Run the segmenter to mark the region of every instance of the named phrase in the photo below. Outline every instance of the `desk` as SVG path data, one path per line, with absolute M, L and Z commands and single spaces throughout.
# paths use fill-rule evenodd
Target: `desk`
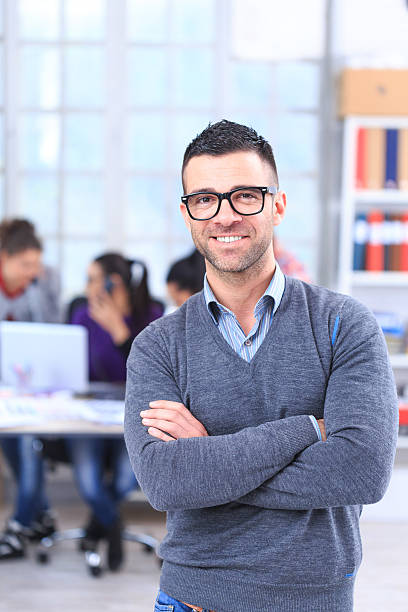
M 71 436 L 95 436 L 114 437 L 123 436 L 124 401 L 108 399 L 102 400 L 73 398 L 66 395 L 38 396 L 34 397 L 17 395 L 12 394 L 5 397 L 0 395 L 0 436 L 33 435 L 43 438 L 57 438 Z M 57 532 L 51 537 L 45 538 L 41 541 L 37 554 L 37 559 L 43 563 L 48 559 L 48 551 L 56 542 L 68 539 L 84 538 L 85 534 L 84 529 L 73 529 L 66 532 Z M 143 544 L 145 551 L 156 551 L 158 544 L 157 540 L 146 534 L 135 534 L 125 529 L 122 534 L 123 539 Z M 87 552 L 86 559 L 87 564 L 92 575 L 98 576 L 101 571 L 101 559 L 99 554 Z

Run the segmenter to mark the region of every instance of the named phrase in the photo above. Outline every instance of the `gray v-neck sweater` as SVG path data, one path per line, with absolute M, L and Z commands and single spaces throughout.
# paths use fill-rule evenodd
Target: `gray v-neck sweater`
M 354 578 L 361 561 L 359 522 L 362 504 L 374 503 L 384 495 L 391 474 L 397 435 L 397 397 L 383 336 L 372 313 L 354 299 L 286 277 L 286 289 L 267 336 L 250 363 L 241 359 L 220 334 L 207 311 L 202 293 L 193 296 L 176 312 L 154 322 L 135 339 L 128 361 L 125 427 L 125 438 L 136 477 L 154 508 L 167 511 L 167 534 L 159 550 L 164 560 L 160 588 L 176 599 L 221 612 L 352 612 Z M 163 442 L 149 435 L 138 414 L 157 398 L 182 402 L 206 428 L 210 436 Z M 320 442 L 308 414 L 325 419 L 328 441 Z

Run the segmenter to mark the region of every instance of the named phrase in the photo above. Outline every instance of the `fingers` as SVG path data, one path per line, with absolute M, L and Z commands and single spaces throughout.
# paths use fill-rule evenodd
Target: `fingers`
M 153 427 L 149 427 L 148 432 L 152 436 L 167 442 L 168 441 L 174 441 L 176 440 L 162 431 Z
M 165 400 L 157 400 L 149 403 L 149 407 L 152 409 L 162 409 L 169 410 L 185 418 L 189 423 L 196 424 L 200 423 L 182 403 Z
M 172 402 L 165 400 L 161 400 L 150 403 L 151 408 L 140 412 L 142 419 L 142 424 L 149 427 L 166 433 L 172 436 L 174 439 L 207 436 L 207 432 L 203 425 L 197 420 L 183 404 L 176 402 Z

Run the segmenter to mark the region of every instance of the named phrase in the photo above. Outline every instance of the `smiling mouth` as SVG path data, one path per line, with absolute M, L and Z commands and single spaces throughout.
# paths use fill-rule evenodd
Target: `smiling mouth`
M 213 237 L 216 241 L 226 243 L 236 242 L 241 240 L 246 237 L 244 236 L 215 236 L 217 237 Z

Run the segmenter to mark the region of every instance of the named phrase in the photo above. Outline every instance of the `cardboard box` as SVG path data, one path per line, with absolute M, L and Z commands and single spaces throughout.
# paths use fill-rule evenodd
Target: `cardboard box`
M 339 115 L 343 117 L 349 115 L 408 115 L 408 70 L 397 70 L 389 69 L 385 70 L 369 69 L 346 69 L 341 73 L 339 91 Z

